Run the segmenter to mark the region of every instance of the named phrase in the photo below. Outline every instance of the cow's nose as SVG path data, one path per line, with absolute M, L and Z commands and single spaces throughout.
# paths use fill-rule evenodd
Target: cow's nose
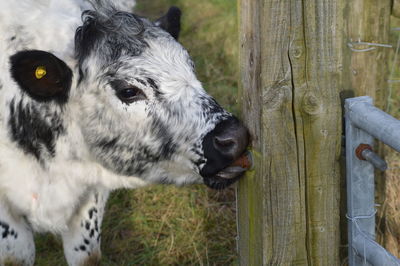
M 203 151 L 206 159 L 206 163 L 200 172 L 203 176 L 212 175 L 231 164 L 232 162 L 243 154 L 249 142 L 249 134 L 247 130 L 239 120 L 235 117 L 231 117 L 217 124 L 215 128 L 204 137 L 203 142 Z
M 232 122 L 232 121 L 223 122 L 219 124 L 219 130 L 215 132 L 215 135 L 213 139 L 213 143 L 214 149 L 222 155 L 226 157 L 234 159 L 240 156 L 243 152 L 248 144 L 248 133 L 246 128 L 236 120 Z

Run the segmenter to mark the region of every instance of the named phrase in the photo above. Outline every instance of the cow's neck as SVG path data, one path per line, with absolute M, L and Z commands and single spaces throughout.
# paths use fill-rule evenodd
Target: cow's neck
M 44 146 L 45 152 L 30 152 L 28 148 L 22 149 L 17 146 L 22 144 L 8 136 L 0 142 L 2 153 L 0 160 L 0 197 L 11 203 L 13 209 L 26 216 L 36 230 L 52 230 L 61 231 L 66 228 L 66 223 L 74 212 L 75 208 L 90 191 L 98 189 L 114 189 L 122 187 L 134 188 L 147 184 L 138 178 L 117 175 L 101 166 L 91 157 L 80 130 L 80 126 L 74 121 L 79 121 L 72 115 L 77 114 L 79 110 L 72 111 L 67 108 L 77 109 L 72 105 L 65 108 L 65 112 L 58 113 L 60 122 L 59 126 L 63 128 L 62 133 L 54 134 L 54 148 L 49 152 L 44 143 L 40 143 L 45 137 L 39 136 L 35 139 L 30 140 Z M 28 127 L 25 131 L 32 126 L 28 122 Z M 36 145 L 30 144 L 30 149 Z M 37 131 L 43 133 L 44 129 Z M 40 117 L 31 121 L 37 121 Z M 53 117 L 48 114 L 49 118 Z

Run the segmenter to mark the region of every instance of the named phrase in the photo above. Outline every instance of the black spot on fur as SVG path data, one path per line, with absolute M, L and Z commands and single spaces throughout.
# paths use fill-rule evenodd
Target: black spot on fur
M 11 228 L 7 223 L 3 222 L 0 221 L 0 227 L 3 231 L 1 235 L 3 239 L 4 238 L 7 238 L 9 236 L 13 236 L 15 240 L 16 238 L 17 240 L 18 235 L 16 231 L 13 230 L 15 229 L 11 229 Z
M 94 229 L 91 229 L 90 232 L 89 237 L 92 238 L 93 238 L 94 234 Z
M 0 221 L 0 226 L 3 230 L 2 234 L 2 238 L 7 238 L 10 233 L 10 227 L 7 223 L 3 222 Z
M 151 78 L 147 78 L 147 81 L 150 86 L 153 90 L 156 98 L 160 99 L 160 97 L 164 94 L 160 91 L 159 87 L 155 81 Z
M 90 223 L 91 222 L 87 221 L 86 220 L 85 225 L 86 230 L 90 230 Z
M 10 39 L 10 41 L 14 41 L 16 38 L 16 36 L 12 36 Z
M 142 143 L 140 141 L 128 142 L 124 136 L 114 136 L 99 138 L 95 142 L 91 143 L 91 147 L 98 158 L 103 164 L 105 166 L 111 170 L 126 175 L 135 175 L 140 176 L 150 169 L 154 164 L 164 160 L 169 160 L 175 152 L 177 148 L 177 144 L 174 138 L 174 133 L 165 120 L 158 116 L 157 113 L 150 113 L 151 119 L 151 124 L 145 129 L 154 139 L 157 145 Z
M 147 78 L 147 81 L 152 88 L 154 89 L 158 89 L 158 87 L 155 81 L 151 78 Z
M 10 115 L 8 123 L 12 140 L 16 142 L 25 152 L 34 155 L 38 160 L 42 159 L 43 152 L 47 153 L 54 158 L 55 152 L 55 142 L 58 137 L 65 132 L 62 120 L 59 116 L 51 111 L 47 106 L 43 105 L 41 106 L 30 103 L 24 105 L 21 101 L 17 103 L 13 99 L 10 104 Z
M 110 140 L 106 139 L 103 139 L 97 142 L 96 145 L 97 146 L 101 149 L 104 150 L 109 150 L 113 148 L 116 144 L 118 140 L 118 137 L 116 137 Z
M 153 163 L 162 160 L 168 160 L 177 147 L 173 142 L 172 137 L 164 125 L 160 122 L 154 122 L 151 130 L 156 133 L 157 138 L 159 138 L 162 143 L 160 147 L 154 150 L 147 146 L 142 145 L 138 143 L 131 147 L 129 144 L 119 142 L 119 138 L 105 139 L 97 141 L 94 145 L 97 150 L 98 148 L 100 154 L 107 156 L 107 160 L 105 163 L 109 168 L 122 174 L 131 175 L 141 175 L 150 168 Z M 132 154 L 131 158 L 122 158 L 119 154 Z
M 160 176 L 160 180 L 159 183 L 162 184 L 173 184 L 173 181 L 171 180 L 166 176 L 162 176 L 161 178 Z
M 144 86 L 146 86 L 146 82 L 145 82 L 142 80 L 138 78 L 134 79 L 139 83 L 143 85 Z
M 94 213 L 97 213 L 97 209 L 94 207 L 92 208 L 88 211 L 89 215 L 89 219 L 92 219 Z
M 78 75 L 78 85 L 81 83 L 84 77 L 84 73 L 81 66 L 80 68 L 79 66 Z
M 152 132 L 156 133 L 157 138 L 160 140 L 162 144 L 159 153 L 158 158 L 156 158 L 157 162 L 160 159 L 169 159 L 176 149 L 176 145 L 173 141 L 172 135 L 169 131 L 168 126 L 159 118 L 154 118 L 151 125 L 152 129 Z
M 82 251 L 85 251 L 86 250 L 86 246 L 82 245 L 78 248 Z
M 84 243 L 87 245 L 91 244 L 90 243 L 90 241 L 85 238 L 84 239 Z

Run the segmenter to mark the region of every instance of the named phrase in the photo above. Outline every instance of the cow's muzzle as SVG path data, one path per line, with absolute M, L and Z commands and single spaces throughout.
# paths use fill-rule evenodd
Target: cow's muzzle
M 223 189 L 238 180 L 247 169 L 234 161 L 236 161 L 244 156 L 246 148 L 249 142 L 249 136 L 248 131 L 236 117 L 231 117 L 217 124 L 215 128 L 204 137 L 203 144 L 204 156 L 208 160 L 200 172 L 204 179 L 204 183 L 208 186 L 215 189 Z

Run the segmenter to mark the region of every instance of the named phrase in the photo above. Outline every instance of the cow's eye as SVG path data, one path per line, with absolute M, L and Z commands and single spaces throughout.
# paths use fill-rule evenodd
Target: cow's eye
M 147 99 L 143 91 L 140 89 L 134 86 L 132 86 L 130 87 L 118 90 L 116 94 L 120 100 L 126 103 L 133 103 L 133 102 Z

